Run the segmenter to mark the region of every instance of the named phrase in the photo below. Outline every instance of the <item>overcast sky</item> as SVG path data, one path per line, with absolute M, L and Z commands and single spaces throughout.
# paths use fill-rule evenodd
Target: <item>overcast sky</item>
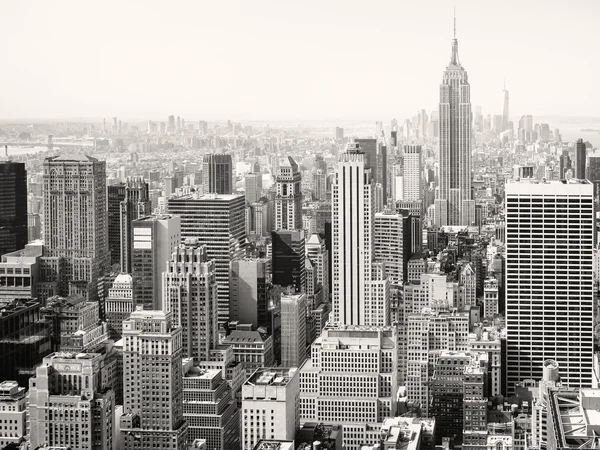
M 421 108 L 436 110 L 442 73 L 451 55 L 453 2 L 442 0 L 242 0 L 38 1 L 3 1 L 0 52 L 0 119 L 96 117 L 164 120 L 170 113 L 190 120 L 205 119 L 273 120 L 280 119 L 403 119 Z M 482 105 L 484 113 L 501 113 L 504 77 L 511 96 L 511 115 L 600 116 L 599 61 L 600 27 L 600 0 L 456 0 L 460 60 L 470 76 L 472 105 Z

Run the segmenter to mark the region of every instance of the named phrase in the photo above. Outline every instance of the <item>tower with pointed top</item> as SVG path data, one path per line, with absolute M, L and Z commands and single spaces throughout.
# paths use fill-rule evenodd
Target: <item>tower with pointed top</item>
M 504 83 L 504 87 L 503 91 L 504 95 L 503 114 L 503 131 L 504 131 L 508 130 L 509 126 L 509 93 L 507 89 L 506 88 L 506 80 Z
M 439 175 L 440 183 L 435 202 L 435 221 L 437 226 L 452 225 L 470 225 L 474 220 L 475 210 L 471 192 L 471 142 L 472 136 L 470 90 L 467 73 L 459 61 L 458 52 L 458 42 L 456 36 L 456 18 L 454 24 L 454 37 L 452 44 L 451 60 L 444 73 L 440 89 L 439 116 Z

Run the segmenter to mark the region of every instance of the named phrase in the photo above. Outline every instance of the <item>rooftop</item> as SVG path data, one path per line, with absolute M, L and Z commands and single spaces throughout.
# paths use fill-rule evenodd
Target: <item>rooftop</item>
M 239 198 L 245 199 L 244 195 L 230 194 L 224 194 L 210 193 L 202 195 L 196 192 L 194 193 L 185 194 L 178 196 L 172 196 L 168 201 L 175 200 L 207 200 L 230 201 L 235 200 Z
M 272 368 L 260 368 L 255 371 L 246 381 L 244 384 L 249 385 L 253 385 L 286 386 L 295 373 L 295 370 L 290 369 Z
M 261 343 L 267 340 L 260 332 L 256 331 L 235 330 L 223 340 L 227 343 Z
M 68 154 L 58 156 L 46 158 L 46 161 L 53 161 L 76 162 L 98 162 L 98 159 L 82 154 L 74 154 L 70 155 Z
M 272 440 L 259 440 L 257 444 L 254 446 L 253 450 L 294 450 L 294 441 Z
M 177 216 L 173 214 L 155 214 L 153 215 L 145 216 L 134 220 L 134 222 L 150 222 L 162 220 L 168 220 L 179 216 Z

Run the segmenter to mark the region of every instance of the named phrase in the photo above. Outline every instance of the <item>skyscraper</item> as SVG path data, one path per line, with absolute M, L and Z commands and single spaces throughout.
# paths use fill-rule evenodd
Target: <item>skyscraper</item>
M 148 184 L 140 178 L 128 178 L 125 184 L 125 194 L 124 198 L 120 203 L 120 215 L 119 219 L 120 227 L 120 263 L 122 272 L 131 273 L 132 269 L 133 234 L 132 227 L 132 221 L 141 217 L 145 217 L 151 213 L 151 207 Z
M 120 419 L 120 426 L 125 450 L 143 450 L 151 448 L 163 450 L 180 450 L 187 440 L 187 425 L 183 416 L 183 401 L 182 328 L 174 326 L 171 313 L 160 311 L 141 310 L 140 305 L 123 324 L 124 352 L 123 358 L 124 412 Z
M 507 89 L 506 88 L 506 84 L 505 82 L 503 91 L 504 95 L 503 112 L 503 122 L 502 127 L 503 131 L 504 131 L 508 130 L 509 126 L 509 93 Z
M 230 320 L 234 320 L 244 324 L 250 324 L 254 330 L 260 326 L 270 327 L 268 314 L 269 300 L 267 269 L 269 261 L 267 259 L 249 258 L 242 258 L 231 261 L 230 278 Z
M 242 256 L 246 245 L 245 224 L 245 198 L 241 195 L 232 195 L 210 194 L 204 195 L 190 194 L 168 199 L 168 213 L 179 215 L 181 219 L 181 236 L 183 244 L 189 238 L 196 238 L 199 245 L 206 245 L 208 260 L 214 260 L 218 287 L 218 298 L 219 324 L 229 321 L 229 276 L 230 262 Z
M 284 294 L 281 298 L 281 367 L 298 367 L 303 363 L 306 358 L 306 312 L 307 308 L 306 305 L 307 299 L 305 293 L 299 294 Z
M 9 253 L 23 249 L 28 241 L 27 196 L 27 174 L 24 163 L 19 163 L 8 161 L 0 162 L 0 256 Z
M 293 286 L 295 292 L 304 292 L 306 283 L 305 264 L 305 233 L 303 229 L 297 230 L 281 230 L 272 232 L 272 275 L 273 283 L 283 287 Z
M 162 273 L 166 270 L 167 262 L 171 257 L 172 251 L 180 242 L 181 230 L 181 222 L 179 217 L 173 215 L 165 214 L 161 215 L 142 217 L 132 221 L 132 234 L 133 238 L 132 249 L 132 272 L 134 301 L 136 305 L 140 305 L 145 309 L 163 309 L 164 304 L 163 297 L 163 282 Z
M 322 286 L 322 297 L 325 302 L 329 302 L 330 298 L 329 297 L 329 261 L 327 249 L 324 240 L 316 233 L 310 236 L 305 245 L 307 255 L 317 267 L 317 282 Z
M 373 244 L 374 197 L 371 170 L 366 166 L 367 155 L 363 153 L 359 144 L 349 144 L 347 151 L 340 156 L 333 186 L 332 202 L 333 254 L 332 268 L 333 272 L 333 321 L 340 324 L 353 325 L 387 325 L 389 320 L 389 287 L 387 279 L 381 279 L 381 271 L 374 270 L 372 250 Z
M 122 273 L 115 278 L 112 286 L 108 291 L 108 295 L 106 301 L 106 318 L 108 322 L 110 337 L 117 340 L 121 338 L 122 332 L 122 324 L 135 309 L 135 305 L 133 297 L 133 284 L 131 275 Z
M 574 176 L 578 179 L 586 179 L 586 145 L 583 139 L 578 139 L 576 144 L 575 163 L 575 172 Z
M 568 181 L 536 184 L 522 182 L 506 184 L 506 308 L 507 330 L 507 395 L 514 393 L 515 383 L 528 379 L 541 379 L 542 365 L 546 359 L 553 359 L 561 365 L 563 385 L 576 388 L 591 387 L 594 337 L 593 253 L 594 226 L 593 186 L 586 180 L 566 180 Z
M 301 175 L 297 163 L 289 156 L 279 160 L 279 165 L 276 171 L 275 181 L 274 230 L 298 230 L 302 229 L 302 203 L 301 180 Z
M 460 63 L 458 56 L 458 44 L 455 28 L 450 64 L 446 68 L 440 88 L 439 119 L 439 157 L 440 179 L 439 192 L 435 203 L 436 215 L 436 225 L 470 225 L 474 220 L 474 206 L 471 191 L 471 140 L 472 136 L 471 119 L 470 87 L 466 71 Z
M 398 339 L 396 327 L 338 326 L 327 325 L 323 330 L 321 335 L 311 346 L 311 358 L 305 361 L 299 371 L 300 391 L 299 401 L 300 423 L 315 422 L 327 425 L 343 424 L 344 449 L 357 450 L 366 442 L 376 442 L 384 418 L 396 417 L 396 398 L 398 387 L 398 358 L 397 345 Z
M 202 369 L 197 366 L 193 365 L 193 361 L 185 361 L 184 366 L 183 389 L 183 399 L 184 417 L 188 423 L 188 436 L 190 442 L 196 439 L 206 439 L 206 449 L 215 450 L 239 450 L 240 431 L 239 426 L 239 411 L 237 407 L 235 398 L 231 396 L 231 390 L 220 369 Z
M 206 247 L 188 241 L 187 245 L 181 244 L 174 250 L 163 275 L 164 297 L 164 310 L 173 313 L 174 326 L 181 326 L 183 331 L 182 340 L 184 356 L 194 358 L 196 362 L 209 360 L 209 352 L 218 345 L 217 294 L 217 284 L 215 274 L 215 262 L 207 260 Z
M 35 377 L 30 379 L 28 397 L 30 426 L 29 441 L 30 449 L 46 446 L 77 449 L 90 448 L 101 450 L 111 450 L 113 441 L 115 394 L 113 390 L 104 385 L 101 370 L 104 355 L 96 353 L 54 353 L 45 358 L 42 364 L 36 368 Z
M 246 174 L 244 183 L 245 185 L 245 196 L 247 204 L 252 204 L 258 201 L 262 196 L 262 174 L 258 172 L 252 172 Z
M 75 156 L 59 156 L 47 158 L 44 162 L 44 238 L 45 247 L 42 259 L 42 274 L 44 298 L 48 295 L 65 295 L 80 293 L 91 300 L 96 300 L 103 295 L 103 278 L 108 269 L 110 258 L 108 246 L 106 200 L 106 162 L 87 156 L 77 155 Z M 100 316 L 104 316 L 103 307 Z
M 121 263 L 121 203 L 125 198 L 126 183 L 120 182 L 122 183 L 107 186 L 107 204 L 108 238 L 108 242 L 110 254 L 110 261 L 111 265 Z
M 404 145 L 403 188 L 403 200 L 410 202 L 418 202 L 422 200 L 421 184 L 422 172 L 422 147 L 419 145 Z
M 223 194 L 232 194 L 233 190 L 232 171 L 232 157 L 228 154 L 206 154 L 203 158 L 203 168 L 202 172 L 203 176 L 203 193 L 206 194 L 210 193 Z

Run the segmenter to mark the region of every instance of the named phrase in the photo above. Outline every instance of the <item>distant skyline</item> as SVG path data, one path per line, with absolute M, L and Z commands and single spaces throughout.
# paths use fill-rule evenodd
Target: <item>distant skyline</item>
M 6 2 L 3 7 L 2 97 L 0 119 L 9 120 L 119 117 L 123 120 L 165 120 L 170 113 L 191 120 L 205 118 L 209 120 L 294 121 L 368 120 L 409 117 L 419 109 L 437 110 L 440 82 L 451 53 L 453 4 L 445 1 L 422 3 L 387 0 L 282 2 L 265 0 L 204 2 L 108 1 L 94 3 L 75 1 L 46 2 L 38 1 Z M 599 39 L 600 2 L 592 0 L 561 1 L 555 0 L 487 2 L 456 0 L 459 58 L 469 75 L 472 108 L 481 105 L 485 114 L 502 114 L 504 78 L 510 93 L 511 119 L 520 115 L 600 117 L 600 97 L 595 76 L 599 68 L 596 45 Z

